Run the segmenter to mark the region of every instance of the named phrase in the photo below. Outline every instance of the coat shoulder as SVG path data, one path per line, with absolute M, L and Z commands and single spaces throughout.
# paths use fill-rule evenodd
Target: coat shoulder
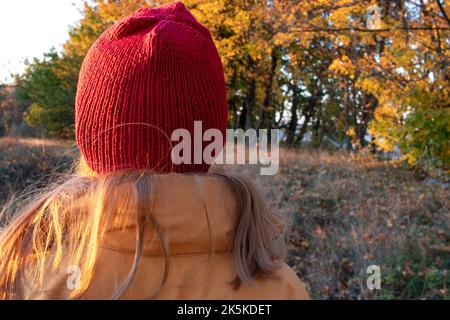
M 285 295 L 285 299 L 296 300 L 310 300 L 309 295 L 305 285 L 299 278 L 295 272 L 287 265 L 283 263 L 283 266 L 279 269 L 275 275 L 275 280 L 280 278 L 280 285 Z
M 271 278 L 259 278 L 253 286 L 244 286 L 242 293 L 248 297 L 252 297 L 253 299 L 276 300 L 309 300 L 310 298 L 305 285 L 298 277 L 294 271 L 287 265 L 283 264 L 280 269 L 279 268 Z

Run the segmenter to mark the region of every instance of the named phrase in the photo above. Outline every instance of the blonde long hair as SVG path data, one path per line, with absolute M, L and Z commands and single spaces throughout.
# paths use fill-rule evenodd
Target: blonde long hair
M 73 174 L 54 184 L 33 198 L 21 209 L 13 209 L 13 205 L 5 206 L 2 215 L 12 217 L 0 236 L 0 299 L 23 299 L 21 288 L 25 287 L 41 291 L 45 287 L 46 277 L 56 271 L 62 264 L 63 260 L 79 267 L 83 274 L 79 284 L 66 298 L 73 299 L 80 298 L 89 286 L 93 278 L 100 246 L 108 230 L 125 227 L 125 221 L 133 220 L 136 225 L 136 242 L 133 263 L 128 274 L 111 298 L 118 300 L 132 283 L 142 255 L 144 239 L 144 223 L 152 223 L 159 234 L 166 259 L 163 284 L 168 274 L 170 257 L 165 234 L 158 229 L 158 221 L 153 221 L 151 213 L 152 192 L 154 185 L 154 173 L 148 172 L 128 171 L 105 175 L 97 175 L 81 160 Z M 270 277 L 284 262 L 286 251 L 283 233 L 286 219 L 270 211 L 261 194 L 249 180 L 241 175 L 229 172 L 217 172 L 212 174 L 225 180 L 235 197 L 237 206 L 238 222 L 234 231 L 234 262 L 237 276 L 233 284 L 237 290 L 242 282 L 251 285 L 257 277 Z

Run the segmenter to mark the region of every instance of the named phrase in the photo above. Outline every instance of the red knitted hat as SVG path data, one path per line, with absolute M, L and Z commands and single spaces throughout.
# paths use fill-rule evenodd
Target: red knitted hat
M 79 147 L 88 164 L 95 172 L 106 173 L 129 169 L 144 169 L 159 172 L 206 172 L 210 166 L 206 163 L 173 165 L 171 158 L 171 150 L 174 143 L 170 141 L 172 131 L 180 128 L 187 129 L 194 137 L 194 121 L 202 121 L 202 130 L 213 128 L 219 129 L 225 138 L 227 118 L 226 89 L 222 64 L 208 29 L 201 25 L 179 1 L 157 8 L 143 8 L 118 22 L 102 34 L 89 51 L 84 61 L 80 72 L 76 98 L 76 136 Z M 194 153 L 194 142 L 192 141 L 191 153 Z

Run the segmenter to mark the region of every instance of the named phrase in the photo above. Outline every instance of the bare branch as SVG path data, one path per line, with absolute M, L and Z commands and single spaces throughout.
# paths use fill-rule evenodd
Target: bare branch
M 292 31 L 301 32 L 327 32 L 331 33 L 338 32 L 347 32 L 345 31 L 354 32 L 378 33 L 381 32 L 389 32 L 397 30 L 420 31 L 434 31 L 439 30 L 446 31 L 450 31 L 450 27 L 444 27 L 440 26 L 432 27 L 434 26 L 424 27 L 406 27 L 403 26 L 399 27 L 388 28 L 378 29 L 371 29 L 355 27 L 337 28 L 324 28 L 320 27 L 304 28 L 293 28 Z
M 442 14 L 449 25 L 450 25 L 450 20 L 441 3 L 440 0 L 436 0 L 436 2 Z

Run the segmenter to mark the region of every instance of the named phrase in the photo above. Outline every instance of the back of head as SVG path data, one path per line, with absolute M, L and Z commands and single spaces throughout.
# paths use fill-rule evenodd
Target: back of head
M 76 132 L 77 142 L 87 163 L 97 173 L 107 173 L 129 169 L 143 169 L 158 172 L 206 172 L 210 166 L 206 163 L 188 164 L 173 164 L 171 158 L 171 133 L 177 129 L 185 129 L 194 134 L 194 121 L 201 121 L 203 130 L 212 128 L 217 129 L 224 133 L 227 122 L 227 110 L 226 89 L 222 64 L 220 58 L 209 31 L 194 18 L 181 2 L 175 2 L 158 8 L 144 8 L 121 20 L 103 33 L 88 52 L 81 69 L 76 98 Z M 193 140 L 191 149 L 194 153 Z

